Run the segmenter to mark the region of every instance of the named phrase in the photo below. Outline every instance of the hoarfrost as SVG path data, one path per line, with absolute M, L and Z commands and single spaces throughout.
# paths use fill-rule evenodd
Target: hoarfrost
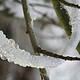
M 0 56 L 4 61 L 6 59 L 10 62 L 14 62 L 14 63 L 24 67 L 28 66 L 33 67 L 41 68 L 54 67 L 62 63 L 62 60 L 50 57 L 44 56 L 38 56 L 30 55 L 30 53 L 24 50 L 21 50 L 17 44 L 15 44 L 14 40 L 10 39 L 7 39 L 5 35 L 4 35 L 2 31 L 0 31 Z
M 76 8 L 73 8 L 69 9 L 69 11 L 71 19 L 72 30 L 72 34 L 71 39 L 70 39 L 68 44 L 66 48 L 66 53 L 70 52 L 75 49 L 76 49 L 77 46 L 80 40 L 80 10 Z M 75 4 L 79 4 L 80 2 L 79 0 L 73 0 L 71 1 Z
M 75 62 L 71 61 L 73 62 L 69 61 L 65 61 L 64 63 L 55 68 L 51 68 L 47 69 L 50 80 L 79 80 L 80 79 L 79 75 L 80 77 L 80 69 L 79 65 L 80 67 L 80 62 L 78 61 Z M 77 46 L 80 40 L 80 10 L 75 8 L 71 9 L 69 9 L 70 13 L 72 28 L 72 35 L 70 40 L 69 41 L 69 42 L 66 47 L 64 51 L 65 55 L 72 56 L 78 56 L 79 58 L 80 55 L 76 49 Z M 73 2 L 75 4 L 80 4 L 80 0 L 67 0 Z

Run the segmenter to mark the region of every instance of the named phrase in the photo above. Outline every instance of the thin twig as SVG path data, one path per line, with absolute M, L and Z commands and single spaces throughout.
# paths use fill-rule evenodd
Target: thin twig
M 31 18 L 29 14 L 28 9 L 27 1 L 26 0 L 22 0 L 22 3 L 24 15 L 26 22 L 27 28 L 31 41 L 34 51 L 34 54 L 38 53 L 36 54 L 39 55 L 39 53 L 37 51 L 37 42 L 34 34 L 32 28 L 31 22 Z M 42 71 L 47 71 L 44 69 L 42 69 Z M 42 73 L 40 70 L 40 69 L 38 70 Z
M 29 5 L 33 7 L 37 7 L 35 6 L 40 7 L 48 8 L 51 9 L 49 8 L 53 9 L 53 7 L 49 5 L 42 4 L 38 3 L 30 3 Z
M 41 53 L 48 56 L 61 59 L 65 60 L 76 61 L 76 60 L 80 61 L 80 58 L 78 57 L 72 57 L 68 56 L 58 55 L 57 53 L 53 53 L 46 50 L 44 50 L 39 47 L 37 49 L 38 53 Z
M 28 10 L 28 6 L 27 5 L 26 6 L 27 2 L 26 0 L 22 0 L 22 4 L 24 15 L 24 19 L 25 17 L 27 31 L 29 34 L 29 35 L 32 45 L 32 46 L 34 50 L 35 55 L 37 52 L 36 47 L 37 49 L 36 45 L 37 47 L 37 42 L 33 31 L 32 28 L 32 26 L 31 21 L 32 21 Z
M 76 4 L 70 3 L 64 0 L 59 0 L 59 1 L 67 6 L 68 6 L 80 9 L 80 6 Z
M 51 18 L 46 14 L 48 13 L 44 13 L 38 10 L 36 10 L 33 6 L 32 8 L 34 11 L 35 12 L 41 15 L 43 16 L 41 17 L 44 17 L 49 20 L 50 20 L 51 23 L 57 26 L 62 26 L 52 18 Z

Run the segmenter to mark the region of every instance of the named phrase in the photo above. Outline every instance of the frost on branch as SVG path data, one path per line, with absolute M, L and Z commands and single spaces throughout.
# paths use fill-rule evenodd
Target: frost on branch
M 80 41 L 80 9 L 74 8 L 70 8 L 72 9 L 69 9 L 71 20 L 72 30 L 72 34 L 71 39 L 70 39 L 66 49 L 66 53 L 70 52 L 68 53 L 71 53 L 71 51 L 74 51 L 75 50 L 77 46 Z M 73 0 L 71 1 L 75 4 L 80 4 L 80 0 Z M 77 51 L 76 50 L 76 52 L 77 52 Z M 78 52 L 78 54 L 79 54 L 79 53 Z
M 46 67 L 44 68 L 50 67 L 54 67 L 62 63 L 62 62 L 63 61 L 58 59 L 45 56 L 38 56 L 30 55 L 30 53 L 24 50 L 21 50 L 17 44 L 15 44 L 14 40 L 10 39 L 7 39 L 5 35 L 4 35 L 2 31 L 0 31 L 0 55 L 1 59 L 5 60 L 6 59 L 10 62 L 14 62 L 14 63 L 24 67 L 28 66 L 33 67 L 42 68 Z

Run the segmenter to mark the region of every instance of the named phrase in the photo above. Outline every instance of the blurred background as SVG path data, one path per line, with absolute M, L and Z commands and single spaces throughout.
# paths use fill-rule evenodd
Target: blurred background
M 57 17 L 53 7 L 50 1 L 51 0 L 28 0 L 29 9 L 31 17 L 33 21 L 33 27 L 32 27 L 36 37 L 38 45 L 40 45 L 42 48 L 52 52 L 62 52 L 62 51 L 66 45 L 67 43 L 66 33 L 65 33 L 64 29 L 61 28 Z M 21 2 L 20 0 L 0 0 L 0 30 L 2 30 L 6 36 L 6 37 L 10 39 L 10 38 L 15 40 L 15 42 L 19 45 L 21 49 L 26 49 L 24 50 L 31 52 L 29 53 L 33 53 L 33 51 L 29 36 L 26 32 L 27 29 L 25 23 L 22 7 Z M 7 61 L 2 61 L 0 58 L 0 80 L 49 80 L 49 78 L 47 78 L 47 74 L 45 74 L 46 76 L 46 78 L 44 79 L 41 78 L 41 74 L 39 70 L 35 68 L 26 67 L 26 68 L 16 65 L 12 63 L 8 63 Z

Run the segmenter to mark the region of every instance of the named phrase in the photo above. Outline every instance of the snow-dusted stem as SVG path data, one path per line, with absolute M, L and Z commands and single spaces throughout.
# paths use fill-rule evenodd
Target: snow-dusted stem
M 10 62 L 14 62 L 16 64 L 20 65 L 24 67 L 28 66 L 33 67 L 39 68 L 54 67 L 63 62 L 61 61 L 63 60 L 58 59 L 45 56 L 38 56 L 30 55 L 30 53 L 20 49 L 18 45 L 16 44 L 15 44 L 14 40 L 8 39 L 6 37 L 3 33 L 4 32 L 0 31 L 0 57 L 4 60 L 5 59 L 9 61 Z
M 22 4 L 24 16 L 25 19 L 27 32 L 29 33 L 29 35 L 33 49 L 35 54 L 37 54 L 37 42 L 33 31 L 32 28 L 33 24 L 32 26 L 32 20 L 30 16 L 30 14 L 28 8 L 28 0 L 22 0 Z
M 28 6 L 27 2 L 28 4 L 27 0 L 22 0 L 22 4 L 24 16 L 26 22 L 27 30 L 28 31 L 31 42 L 33 48 L 34 54 L 40 55 L 39 54 L 37 51 L 37 46 L 38 46 L 34 33 L 32 29 L 33 26 L 31 22 L 32 22 L 32 20 L 30 16 L 28 8 Z M 41 71 L 40 70 L 40 72 L 41 72 Z

